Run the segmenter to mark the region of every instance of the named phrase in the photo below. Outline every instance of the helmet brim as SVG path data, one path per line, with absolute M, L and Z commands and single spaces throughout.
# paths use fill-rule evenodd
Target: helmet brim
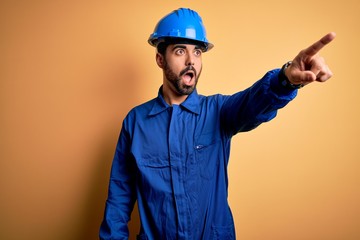
M 180 37 L 162 37 L 156 38 L 150 37 L 148 41 L 149 44 L 157 48 L 160 43 L 164 43 L 169 45 L 174 44 L 187 44 L 198 45 L 201 49 L 204 52 L 208 51 L 214 47 L 215 46 L 211 43 L 203 41 L 192 39 Z

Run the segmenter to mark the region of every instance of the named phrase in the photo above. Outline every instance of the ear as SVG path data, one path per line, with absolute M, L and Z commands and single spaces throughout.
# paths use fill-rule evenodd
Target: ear
M 165 67 L 164 66 L 164 56 L 159 53 L 156 53 L 156 59 L 157 65 L 161 68 Z

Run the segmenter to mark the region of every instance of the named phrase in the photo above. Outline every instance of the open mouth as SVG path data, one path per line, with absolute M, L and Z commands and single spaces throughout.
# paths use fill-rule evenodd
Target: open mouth
M 185 75 L 189 77 L 191 80 L 194 76 L 194 73 L 190 71 L 188 72 L 186 72 Z
M 187 85 L 191 85 L 193 79 L 195 75 L 195 73 L 191 71 L 186 71 L 188 72 L 185 72 L 182 76 L 183 79 L 185 84 Z

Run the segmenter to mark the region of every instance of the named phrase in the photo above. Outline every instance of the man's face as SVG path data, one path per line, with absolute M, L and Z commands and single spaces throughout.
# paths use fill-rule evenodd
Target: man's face
M 198 46 L 189 44 L 174 44 L 168 46 L 165 53 L 164 60 L 163 68 L 165 77 L 164 84 L 167 84 L 169 89 L 179 96 L 188 95 L 192 93 L 196 87 L 199 78 L 201 73 L 202 67 L 202 50 Z

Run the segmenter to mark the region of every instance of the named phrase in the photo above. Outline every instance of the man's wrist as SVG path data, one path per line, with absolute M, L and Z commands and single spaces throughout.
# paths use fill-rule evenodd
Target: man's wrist
M 291 83 L 289 79 L 288 78 L 285 73 L 286 69 L 290 66 L 292 62 L 290 61 L 289 61 L 283 65 L 280 71 L 278 76 L 280 85 L 281 85 L 286 88 L 291 89 L 298 89 L 303 87 L 303 84 L 295 84 Z

